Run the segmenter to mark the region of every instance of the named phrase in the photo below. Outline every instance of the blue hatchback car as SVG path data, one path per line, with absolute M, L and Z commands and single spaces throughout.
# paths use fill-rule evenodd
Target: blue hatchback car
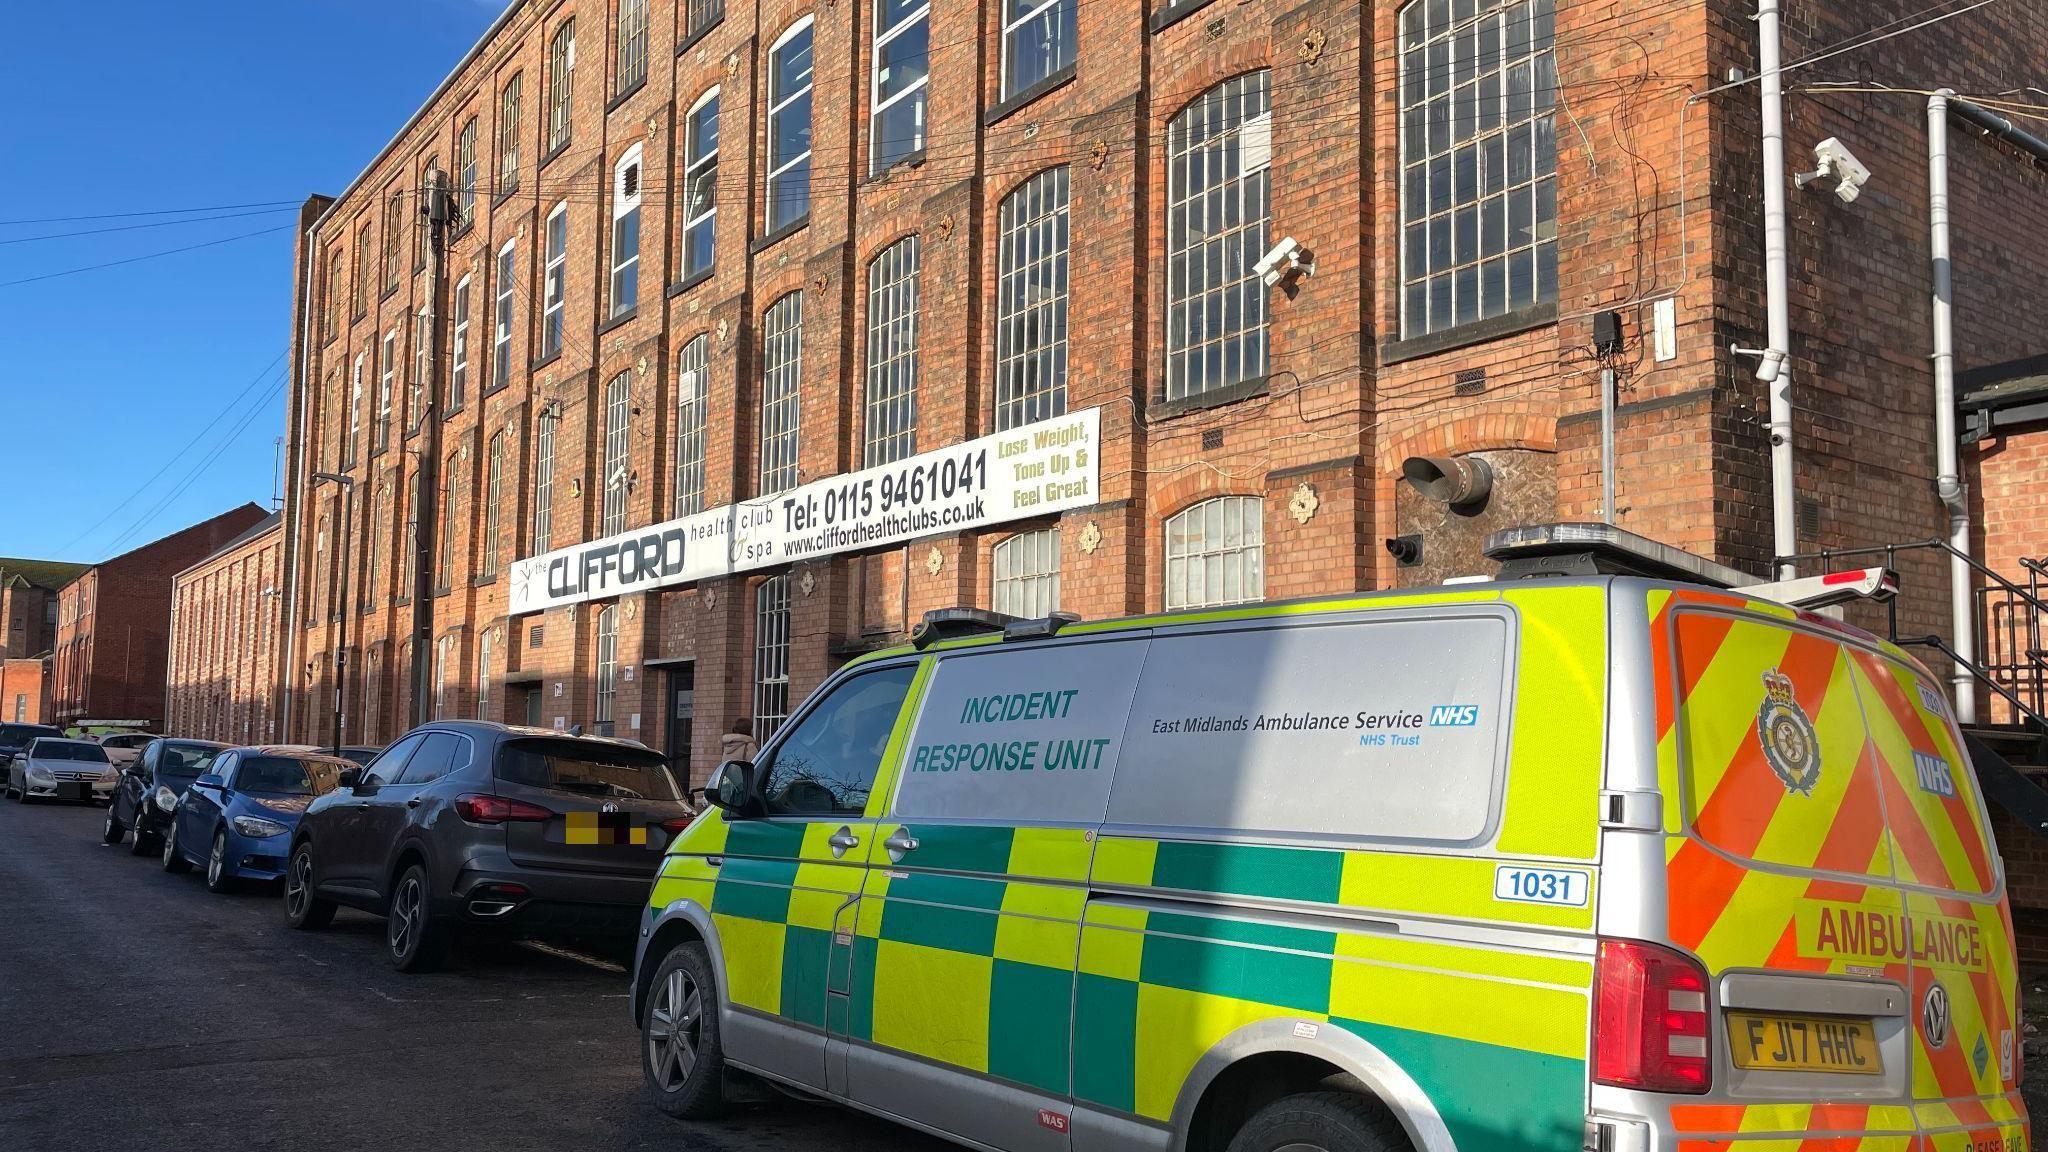
M 292 834 L 309 803 L 335 788 L 341 771 L 355 766 L 347 760 L 294 747 L 243 747 L 219 753 L 208 773 L 195 779 L 179 801 L 163 838 L 162 861 L 165 871 L 179 874 L 202 863 L 208 888 L 216 893 L 229 891 L 241 880 L 278 881 L 284 874 Z

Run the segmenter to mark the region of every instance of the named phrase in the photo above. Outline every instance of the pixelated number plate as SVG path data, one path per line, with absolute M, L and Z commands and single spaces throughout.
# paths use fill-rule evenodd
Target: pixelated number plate
M 1804 1016 L 1732 1011 L 1728 1013 L 1728 1031 L 1734 1065 L 1743 1069 L 1870 1075 L 1881 1075 L 1884 1067 L 1870 1018 Z
M 1578 907 L 1585 907 L 1589 900 L 1590 874 L 1582 870 L 1534 868 L 1501 864 L 1496 870 L 1495 899 L 1504 901 Z

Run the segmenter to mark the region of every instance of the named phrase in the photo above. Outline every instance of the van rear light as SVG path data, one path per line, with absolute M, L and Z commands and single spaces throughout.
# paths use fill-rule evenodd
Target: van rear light
M 1707 974 L 1697 962 L 1669 948 L 1637 941 L 1604 939 L 1600 943 L 1595 979 L 1595 1082 L 1611 1086 L 1657 1092 L 1700 1094 L 1710 1090 L 1713 1075 Z
M 544 822 L 557 815 L 549 809 L 519 800 L 480 794 L 466 794 L 457 798 L 453 806 L 461 818 L 470 823 L 492 825 L 513 822 Z

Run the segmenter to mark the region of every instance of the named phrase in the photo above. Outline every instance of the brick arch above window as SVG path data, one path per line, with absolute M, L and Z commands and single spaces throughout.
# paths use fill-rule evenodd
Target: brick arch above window
M 1477 412 L 1412 428 L 1382 440 L 1375 458 L 1376 473 L 1383 478 L 1399 474 L 1401 462 L 1412 456 L 1460 455 L 1480 451 L 1515 449 L 1551 452 L 1557 451 L 1557 416 L 1530 412 Z

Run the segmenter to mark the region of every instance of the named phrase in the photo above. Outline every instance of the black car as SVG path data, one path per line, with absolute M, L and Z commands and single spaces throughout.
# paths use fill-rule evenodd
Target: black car
M 632 934 L 667 843 L 687 826 L 692 815 L 662 756 L 636 743 L 477 721 L 432 722 L 405 735 L 365 768 L 342 771 L 337 789 L 314 800 L 296 827 L 286 876 L 286 914 L 293 928 L 324 928 L 340 904 L 387 916 L 387 958 L 401 971 L 425 971 L 437 964 L 451 936 L 470 931 L 535 935 Z
M 22 754 L 33 740 L 39 737 L 63 737 L 63 731 L 56 727 L 38 724 L 9 722 L 0 725 L 0 776 L 4 776 L 11 759 Z
M 179 801 L 196 778 L 208 772 L 217 754 L 230 746 L 217 742 L 160 737 L 146 746 L 137 760 L 122 771 L 109 807 L 103 838 L 107 844 L 118 844 L 124 835 L 132 833 L 131 851 L 136 855 L 147 855 L 157 850 Z

